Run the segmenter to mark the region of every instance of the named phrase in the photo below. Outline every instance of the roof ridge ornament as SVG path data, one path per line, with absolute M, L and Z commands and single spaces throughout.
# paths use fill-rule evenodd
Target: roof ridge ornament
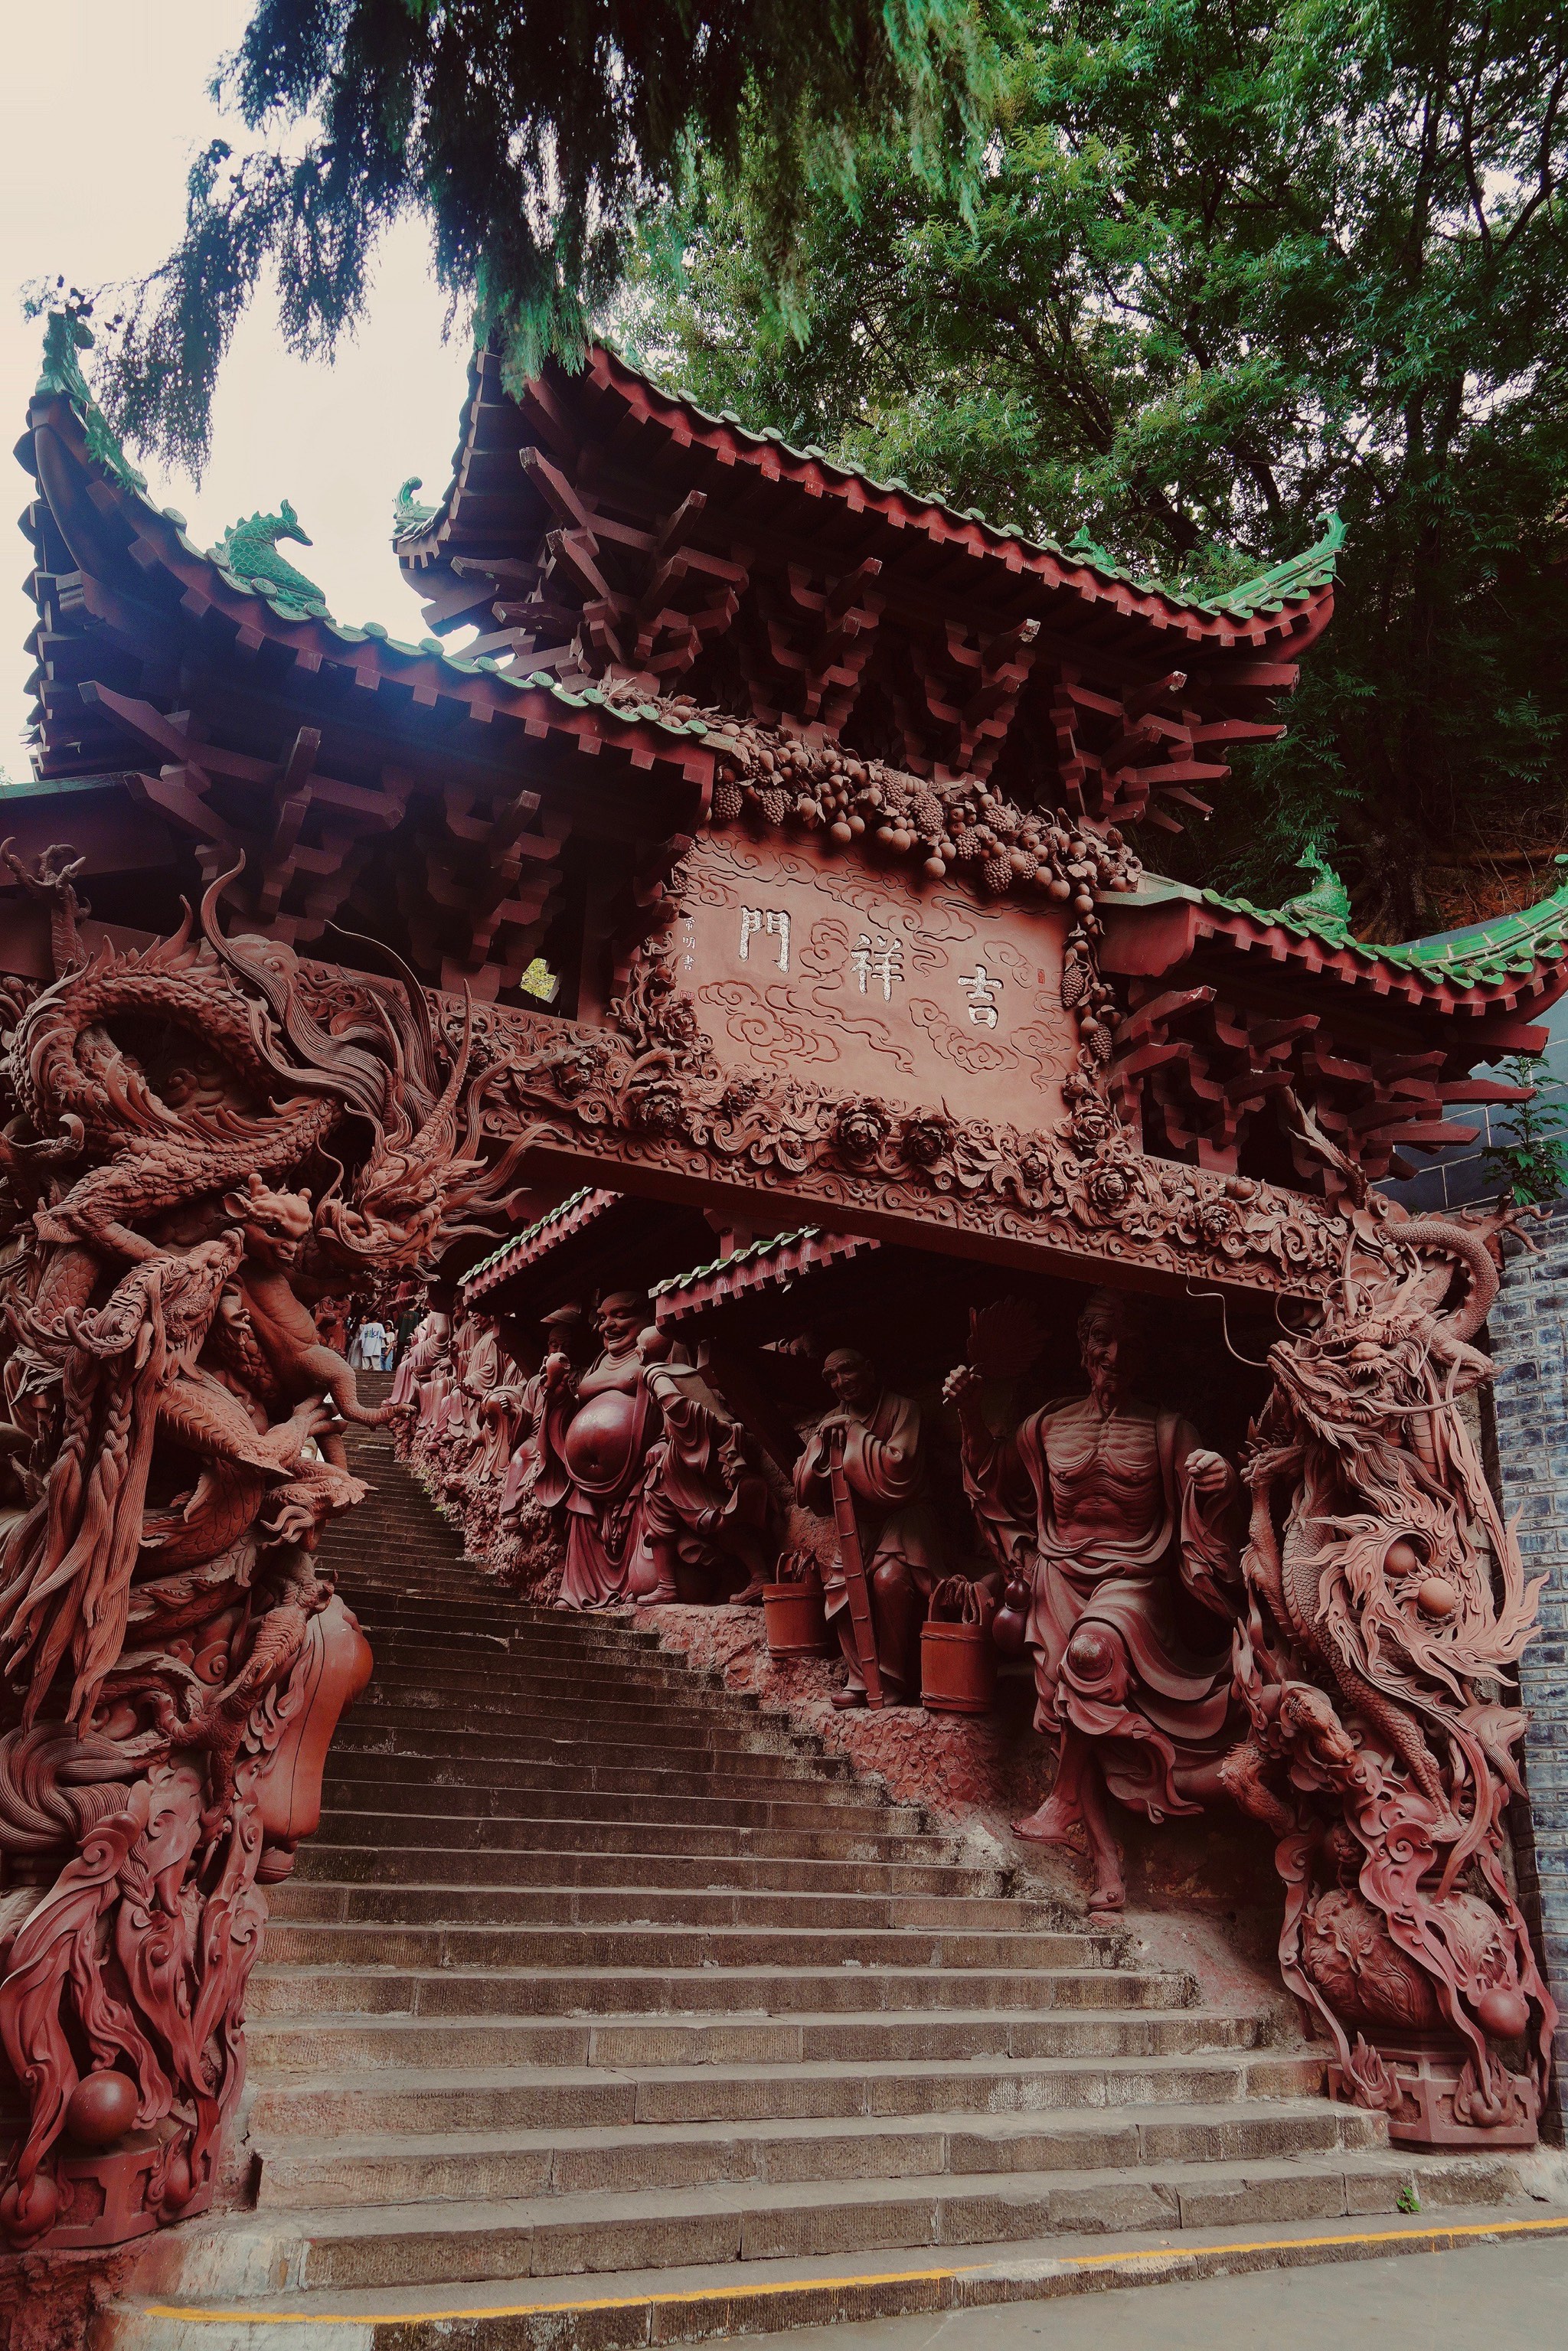
M 314 544 L 300 526 L 290 500 L 284 498 L 277 515 L 256 513 L 228 527 L 218 545 L 210 551 L 210 559 L 242 584 L 256 590 L 285 611 L 306 617 L 330 618 L 324 592 L 277 550 L 279 539 L 288 539 L 308 547 Z
M 35 392 L 35 398 L 65 397 L 84 426 L 87 454 L 125 487 L 146 493 L 147 477 L 131 464 L 89 386 L 80 363 L 80 353 L 95 347 L 95 337 L 88 323 L 93 303 L 72 288 L 60 306 L 46 312 L 42 365 Z
M 1298 870 L 1311 872 L 1316 877 L 1309 889 L 1286 901 L 1277 911 L 1281 919 L 1310 928 L 1336 944 L 1343 944 L 1350 926 L 1351 901 L 1347 886 L 1314 841 L 1308 841 L 1296 862 Z
M 393 537 L 395 540 L 421 528 L 438 513 L 438 507 L 417 502 L 413 494 L 423 487 L 422 476 L 413 475 L 405 478 L 397 491 L 393 504 Z
M 1268 606 L 1331 584 L 1335 578 L 1337 559 L 1347 537 L 1347 528 L 1337 510 L 1330 510 L 1318 518 L 1322 536 L 1307 549 L 1252 578 L 1206 600 L 1203 609 L 1249 616 Z

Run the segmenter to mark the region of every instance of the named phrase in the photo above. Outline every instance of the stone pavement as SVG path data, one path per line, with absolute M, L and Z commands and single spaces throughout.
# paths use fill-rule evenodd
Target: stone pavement
M 842 2326 L 799 2329 L 783 2337 L 733 2337 L 730 2351 L 783 2342 L 789 2351 L 1531 2351 L 1568 2342 L 1568 2238 L 1554 2237 L 1417 2256 L 1283 2270 L 1085 2294 L 1071 2301 L 1027 2302 L 932 2315 L 865 2322 L 848 2333 Z

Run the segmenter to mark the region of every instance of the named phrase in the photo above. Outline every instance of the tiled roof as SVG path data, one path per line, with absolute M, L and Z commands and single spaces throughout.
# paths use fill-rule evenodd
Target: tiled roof
M 609 370 L 695 426 L 727 433 L 743 452 L 771 450 L 792 465 L 816 473 L 830 486 L 854 485 L 883 498 L 897 497 L 917 515 L 938 518 L 952 528 L 977 530 L 994 544 L 990 551 L 1005 555 L 1010 546 L 1025 556 L 1051 559 L 1143 596 L 1158 598 L 1174 611 L 1244 622 L 1278 613 L 1332 584 L 1346 530 L 1337 513 L 1322 517 L 1322 536 L 1305 551 L 1209 598 L 1197 597 L 1148 574 L 1118 566 L 1083 534 L 1064 543 L 1050 537 L 1031 538 L 1015 523 L 993 524 L 978 507 L 960 508 L 913 488 L 899 475 L 882 478 L 811 444 L 794 445 L 775 427 L 748 428 L 734 410 L 707 411 L 686 390 L 667 388 L 607 344 L 600 344 L 589 355 L 589 371 Z M 426 533 L 439 530 L 450 515 L 483 375 L 479 353 L 471 365 L 450 483 L 429 517 L 393 537 L 399 554 L 409 554 Z
M 739 440 L 758 447 L 768 442 L 800 464 L 816 463 L 831 477 L 856 481 L 883 495 L 897 492 L 920 506 L 956 521 L 972 522 L 998 541 L 1015 540 L 1030 553 L 1045 554 L 1088 569 L 1106 581 L 1127 584 L 1142 594 L 1155 594 L 1182 608 L 1249 619 L 1260 611 L 1278 612 L 1290 601 L 1332 583 L 1346 528 L 1336 512 L 1322 517 L 1323 536 L 1305 551 L 1212 598 L 1195 598 L 1153 576 L 1114 565 L 1104 549 L 1082 538 L 1065 543 L 1050 537 L 1031 538 L 1014 523 L 992 523 L 978 507 L 957 509 L 944 500 L 915 489 L 899 475 L 881 479 L 845 460 L 831 458 L 818 444 L 792 445 L 776 427 L 747 428 L 735 411 L 706 412 L 685 389 L 668 390 L 615 353 L 618 365 L 706 423 L 727 425 Z
M 559 1228 L 575 1227 L 585 1222 L 622 1196 L 591 1185 L 580 1188 L 529 1226 L 512 1235 L 461 1277 L 459 1287 L 468 1289 L 481 1283 L 486 1290 L 494 1286 L 504 1268 Z
M 647 723 L 673 736 L 705 737 L 708 730 L 703 719 L 677 717 L 652 704 L 611 696 L 594 685 L 570 690 L 548 673 L 516 674 L 488 656 L 469 657 L 449 651 L 437 637 L 424 636 L 416 643 L 394 635 L 383 623 L 372 621 L 355 626 L 340 622 L 329 613 L 303 613 L 298 605 L 267 593 L 265 584 L 231 571 L 216 559 L 215 551 L 201 548 L 189 537 L 186 517 L 173 506 L 159 507 L 96 411 L 87 406 L 74 385 L 47 371 L 35 398 L 65 398 L 83 432 L 86 455 L 103 469 L 120 494 L 172 530 L 183 551 L 215 574 L 230 590 L 267 604 L 282 621 L 315 630 L 348 647 L 373 642 L 383 653 L 410 660 L 436 659 L 446 670 L 465 677 L 484 676 L 515 693 L 546 692 L 557 702 L 574 709 L 594 706 L 628 724 Z
M 1559 962 L 1568 951 L 1568 885 L 1567 882 L 1543 900 L 1509 915 L 1497 917 L 1474 933 L 1458 937 L 1427 937 L 1401 943 L 1364 942 L 1326 925 L 1321 925 L 1207 889 L 1189 893 L 1217 910 L 1238 913 L 1302 937 L 1315 937 L 1364 962 L 1389 965 L 1439 982 L 1469 987 L 1496 985 L 1530 974 L 1541 961 Z
M 650 1295 L 655 1297 L 689 1287 L 718 1270 L 731 1269 L 782 1250 L 800 1241 L 821 1238 L 820 1227 L 807 1226 L 788 1233 L 760 1238 L 727 1256 L 721 1256 L 653 1285 Z
M 827 1233 L 812 1225 L 758 1240 L 727 1256 L 717 1258 L 655 1284 L 651 1293 L 661 1323 L 675 1319 L 683 1312 L 695 1312 L 737 1294 L 839 1259 L 878 1249 L 881 1244 L 867 1236 Z

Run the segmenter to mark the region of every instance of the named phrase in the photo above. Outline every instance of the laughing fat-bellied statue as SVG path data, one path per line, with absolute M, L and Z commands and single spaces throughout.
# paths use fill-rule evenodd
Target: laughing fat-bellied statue
M 1107 1792 L 1153 1820 L 1196 1812 L 1222 1791 L 1218 1772 L 1231 1735 L 1231 1625 L 1237 1604 L 1240 1520 L 1239 1477 L 1179 1412 L 1142 1403 L 1134 1393 L 1140 1353 L 1133 1301 L 1118 1291 L 1094 1290 L 1081 1311 L 1076 1331 L 1090 1392 L 1050 1402 L 1008 1436 L 991 1430 L 981 1408 L 982 1374 L 967 1364 L 949 1374 L 945 1392 L 959 1411 L 965 1483 L 987 1539 L 1028 1592 L 1024 1633 L 1036 1676 L 1036 1727 L 1058 1742 L 1058 1772 L 1051 1797 L 1014 1829 L 1029 1842 L 1062 1843 L 1082 1827 L 1094 1875 L 1091 1908 L 1114 1911 L 1125 1900 L 1120 1854 L 1106 1806 Z
M 549 1509 L 564 1507 L 567 1524 L 565 1565 L 558 1607 L 579 1610 L 617 1604 L 625 1595 L 630 1570 L 638 1550 L 641 1478 L 647 1447 L 657 1429 L 657 1411 L 643 1380 L 638 1338 L 646 1320 L 646 1299 L 634 1291 L 620 1290 L 601 1299 L 595 1316 L 601 1351 L 586 1369 L 577 1373 L 563 1348 L 552 1348 L 544 1364 L 545 1403 L 538 1440 L 542 1460 L 535 1497 Z

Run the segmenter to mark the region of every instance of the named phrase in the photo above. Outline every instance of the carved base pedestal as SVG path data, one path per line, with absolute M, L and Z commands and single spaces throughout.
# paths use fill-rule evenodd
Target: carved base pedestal
M 1380 2037 L 1375 2053 L 1400 2092 L 1399 2103 L 1386 2111 L 1392 2142 L 1427 2147 L 1485 2150 L 1532 2147 L 1538 2141 L 1538 2109 L 1533 2085 L 1526 2076 L 1500 2072 L 1502 2115 L 1490 2123 L 1467 2118 L 1466 2110 L 1472 2103 L 1474 2073 L 1466 2069 L 1470 2052 L 1462 2043 L 1431 2036 L 1398 2042 Z M 1331 2061 L 1328 2072 L 1329 2094 L 1346 2102 L 1362 2104 L 1340 2064 Z
M 50 2250 L 108 2249 L 152 2232 L 161 2223 L 159 2209 L 148 2202 L 149 2185 L 164 2152 L 163 2133 L 153 2130 L 132 2133 L 111 2150 L 61 2154 L 54 2172 L 60 2196 L 59 2213 L 48 2237 Z M 181 2219 L 195 2218 L 211 2207 L 212 2190 L 210 2184 L 181 2211 Z

